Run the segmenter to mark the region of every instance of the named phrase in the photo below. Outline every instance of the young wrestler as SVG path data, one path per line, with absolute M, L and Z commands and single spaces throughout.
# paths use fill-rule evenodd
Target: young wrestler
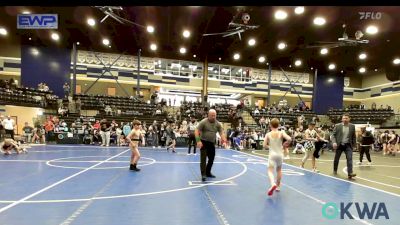
M 128 134 L 127 138 L 126 138 L 128 142 L 132 153 L 131 156 L 130 166 L 130 170 L 137 171 L 137 172 L 141 170 L 138 168 L 137 167 L 138 160 L 140 159 L 140 153 L 138 149 L 139 143 L 141 140 L 142 136 L 140 128 L 141 122 L 137 120 L 134 120 L 133 123 L 133 127 L 132 131 Z
M 306 151 L 305 154 L 304 158 L 303 156 L 301 167 L 304 168 L 304 165 L 311 154 L 312 157 L 312 164 L 313 172 L 319 172 L 316 168 L 316 156 L 314 153 L 316 152 L 315 143 L 316 142 L 323 139 L 318 135 L 318 134 L 315 129 L 315 124 L 314 122 L 310 122 L 308 126 L 308 128 L 305 132 L 305 139 L 306 141 L 304 146 Z
M 291 140 L 291 136 L 287 135 L 285 131 L 278 131 L 279 123 L 279 119 L 275 118 L 271 120 L 270 125 L 271 131 L 266 134 L 264 142 L 264 148 L 269 148 L 268 167 L 268 174 L 271 186 L 267 193 L 270 197 L 275 190 L 280 191 L 280 184 L 282 177 L 282 166 L 284 154 L 284 148 L 290 145 Z M 274 173 L 274 169 L 276 169 L 277 176 L 277 180 L 275 182 Z M 287 141 L 282 144 L 283 139 Z
M 23 153 L 27 153 L 27 151 L 26 149 L 21 147 L 15 140 L 8 138 L 7 138 L 1 143 L 0 144 L 1 148 L 5 155 L 9 155 L 13 149 L 17 152 L 17 154 Z

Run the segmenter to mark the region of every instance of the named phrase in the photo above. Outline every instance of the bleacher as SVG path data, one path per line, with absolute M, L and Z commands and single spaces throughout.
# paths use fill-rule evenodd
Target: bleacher
M 120 111 L 119 115 L 124 116 L 151 116 L 154 114 L 156 106 L 153 104 L 149 104 L 136 99 L 128 98 L 130 97 L 115 96 L 93 95 L 78 94 L 74 97 L 80 98 L 82 106 L 81 107 L 82 110 L 98 110 L 102 115 L 106 114 L 104 110 L 107 105 Z
M 270 119 L 274 118 L 278 118 L 278 119 L 282 118 L 282 122 L 286 125 L 293 126 L 297 126 L 298 119 L 302 114 L 305 118 L 305 121 L 311 121 L 313 117 L 317 116 L 314 112 L 310 111 L 298 111 L 300 112 L 295 111 L 290 113 L 282 113 L 284 112 L 274 113 L 274 114 L 269 111 L 260 111 L 260 113 L 255 115 L 253 111 L 251 114 L 252 116 L 257 123 L 259 125 L 260 125 L 259 121 L 264 115 L 264 119 L 265 118 L 269 117 Z
M 394 111 L 393 110 L 383 109 L 374 109 L 376 110 L 368 109 L 346 109 L 348 110 L 342 109 L 330 109 L 327 114 L 332 121 L 332 122 L 337 123 L 341 122 L 342 115 L 345 113 L 349 113 L 351 120 L 352 123 L 357 123 L 364 124 L 368 123 L 373 124 L 380 124 L 384 122 L 394 115 Z
M 31 107 L 37 107 L 51 109 L 57 109 L 57 97 L 50 99 L 45 96 L 53 95 L 52 91 L 42 91 L 32 88 L 13 88 L 15 89 L 0 88 L 0 104 L 7 105 L 13 105 Z
M 200 120 L 203 118 L 203 114 L 198 112 L 202 112 L 206 113 L 208 112 L 204 112 L 203 108 L 202 103 L 198 102 L 188 102 L 190 103 L 185 103 L 181 106 L 182 114 L 182 118 L 187 118 L 194 115 L 196 119 Z M 223 122 L 231 122 L 229 118 L 229 110 L 231 109 L 235 110 L 237 108 L 233 105 L 229 104 L 216 104 L 213 106 L 209 108 L 216 109 L 217 113 L 217 117 L 218 121 Z M 186 111 L 191 110 L 190 113 Z

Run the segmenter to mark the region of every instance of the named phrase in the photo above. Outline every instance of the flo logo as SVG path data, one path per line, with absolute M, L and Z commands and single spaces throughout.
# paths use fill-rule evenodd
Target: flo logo
M 355 207 L 357 212 L 360 219 L 380 219 L 382 218 L 389 219 L 389 215 L 386 207 L 384 203 L 379 203 L 375 202 L 370 205 L 367 203 L 360 203 L 356 202 L 344 203 L 337 204 L 332 202 L 327 202 L 329 203 L 324 204 L 322 208 L 322 214 L 324 218 L 330 219 L 334 219 L 338 218 L 343 219 L 354 219 L 353 215 L 349 212 L 350 208 Z

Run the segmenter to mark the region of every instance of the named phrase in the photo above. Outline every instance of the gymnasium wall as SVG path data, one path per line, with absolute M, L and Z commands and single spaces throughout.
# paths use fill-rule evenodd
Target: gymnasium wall
M 377 73 L 370 74 L 362 77 L 362 88 L 367 88 L 372 87 L 378 85 L 386 84 L 388 83 L 392 83 L 392 81 L 391 81 L 386 78 L 386 74 L 383 72 L 375 72 Z
M 38 116 L 38 112 L 40 112 L 44 111 L 44 110 L 40 108 L 28 107 L 5 105 L 4 108 L 4 112 L 1 113 L 4 115 L 9 115 L 13 117 L 17 117 L 16 123 L 17 127 L 18 134 L 22 134 L 22 127 L 23 127 L 25 122 L 26 122 L 30 123 L 28 124 L 33 127 L 33 119 L 37 117 Z
M 64 83 L 69 81 L 71 58 L 71 50 L 62 48 L 52 47 L 42 47 L 23 45 L 21 48 L 21 84 L 27 87 L 37 88 L 38 83 L 45 82 L 56 96 L 62 97 L 64 95 L 63 86 Z
M 343 97 L 344 77 L 339 74 L 317 74 L 314 78 L 314 88 L 312 104 L 313 111 L 318 114 L 326 114 L 330 108 L 343 108 Z

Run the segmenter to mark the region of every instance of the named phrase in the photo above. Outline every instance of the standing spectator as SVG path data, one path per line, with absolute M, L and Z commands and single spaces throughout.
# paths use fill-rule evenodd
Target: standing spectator
M 2 123 L 5 129 L 5 133 L 8 135 L 10 135 L 10 138 L 14 140 L 14 134 L 15 122 L 10 116 L 9 114 L 7 117 L 7 118 L 2 121 Z
M 107 119 L 103 119 L 100 123 L 100 133 L 102 140 L 102 145 L 100 146 L 104 146 L 109 147 L 110 142 L 111 126 L 110 122 L 107 121 Z
M 353 173 L 353 169 L 352 158 L 353 148 L 356 144 L 355 125 L 350 123 L 350 118 L 349 114 L 343 114 L 342 119 L 342 123 L 336 124 L 332 134 L 333 149 L 337 151 L 335 152 L 334 165 L 334 174 L 336 175 L 341 154 L 345 151 L 347 162 L 348 179 L 351 179 L 357 175 Z
M 79 115 L 81 111 L 81 109 L 82 103 L 80 98 L 77 98 L 75 102 L 75 105 L 76 111 Z
M 33 127 L 29 126 L 28 122 L 25 122 L 25 126 L 22 128 L 23 132 L 23 135 L 26 139 L 27 143 L 31 143 L 31 141 L 33 133 Z
M 68 98 L 68 97 L 70 93 L 70 85 L 66 82 L 63 86 L 64 94 L 64 98 Z
M 126 123 L 123 127 L 123 133 L 125 136 L 126 138 L 128 136 L 131 131 L 131 127 L 129 123 Z
M 195 118 L 195 117 L 192 116 L 191 119 L 190 123 L 189 123 L 187 128 L 188 128 L 189 139 L 188 148 L 188 154 L 191 154 L 191 147 L 193 146 L 194 149 L 193 154 L 196 154 L 196 148 L 195 131 L 198 124 Z
M 362 136 L 360 146 L 360 161 L 357 165 L 361 165 L 363 160 L 364 153 L 365 153 L 368 161 L 368 165 L 371 165 L 370 149 L 372 148 L 375 141 L 374 142 L 374 138 L 371 132 L 366 130 L 365 126 L 364 128 L 363 126 L 361 129 L 362 134 L 360 135 Z
M 44 125 L 46 135 L 46 139 L 48 142 L 51 141 L 54 135 L 54 132 L 55 126 L 51 118 L 49 116 L 48 118 Z
M 174 125 L 173 123 L 169 123 L 166 128 L 166 141 L 167 151 L 169 151 L 169 149 L 172 149 L 172 152 L 175 153 L 176 153 L 175 149 L 176 143 L 176 135 L 174 131 Z

